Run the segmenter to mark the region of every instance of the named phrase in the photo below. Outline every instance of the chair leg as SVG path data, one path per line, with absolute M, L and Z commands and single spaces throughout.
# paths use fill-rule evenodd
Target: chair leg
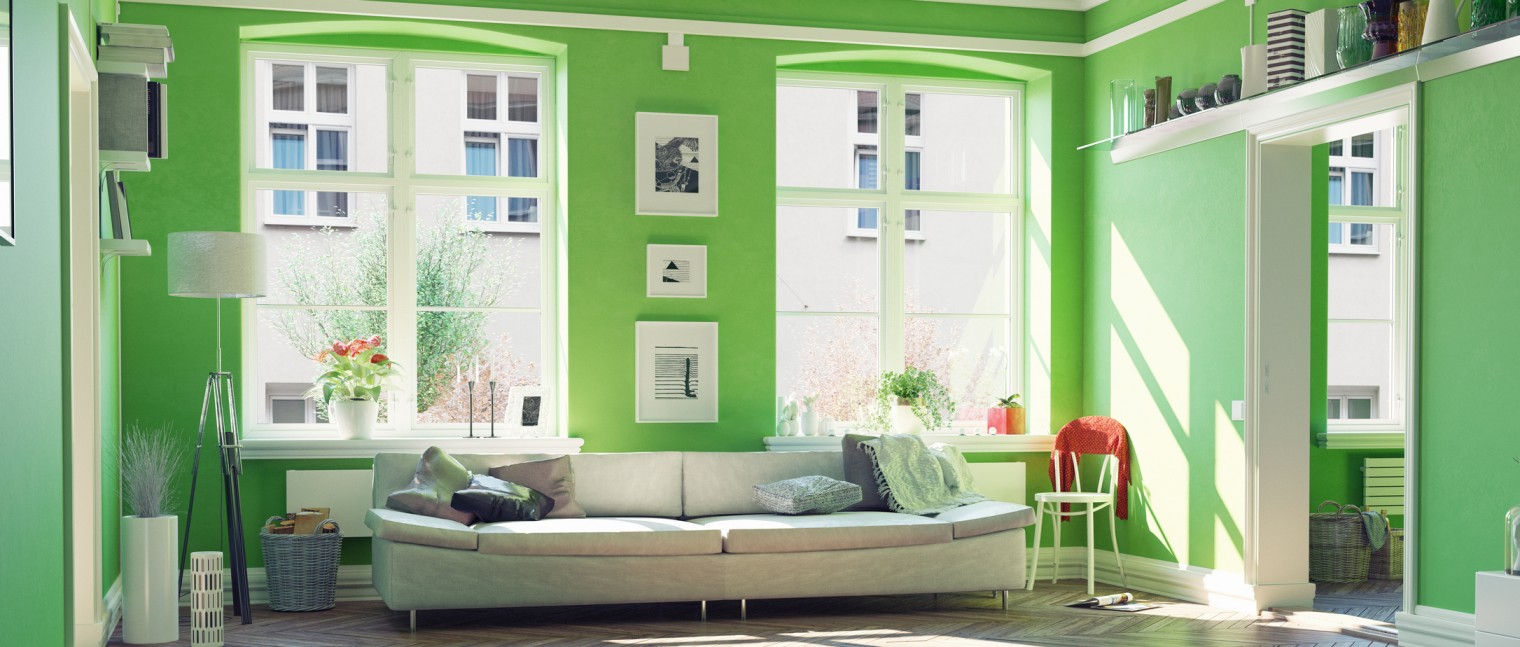
M 1087 592 L 1089 596 L 1094 595 L 1095 547 L 1094 521 L 1095 511 L 1093 503 L 1088 503 L 1086 516 L 1087 542 Z
M 1026 584 L 1026 590 L 1032 592 L 1037 574 L 1040 549 L 1042 538 L 1043 513 L 1044 507 L 1043 503 L 1036 502 L 1036 525 L 1033 556 L 1030 564 L 1029 573 Z
M 1117 517 L 1113 505 L 1110 505 L 1111 518 L 1110 522 L 1111 540 L 1111 545 L 1118 568 L 1121 575 L 1121 580 L 1126 590 L 1128 590 L 1127 577 L 1123 567 L 1117 540 L 1116 525 Z
M 1054 567 L 1052 575 L 1052 583 L 1055 584 L 1059 582 L 1059 571 L 1061 559 L 1062 538 L 1061 534 L 1063 530 L 1060 503 L 1052 504 L 1054 563 Z
M 707 620 L 707 601 L 703 599 L 700 603 L 700 621 L 705 623 Z
M 409 628 L 411 633 L 415 634 L 417 625 L 417 610 L 409 610 Z

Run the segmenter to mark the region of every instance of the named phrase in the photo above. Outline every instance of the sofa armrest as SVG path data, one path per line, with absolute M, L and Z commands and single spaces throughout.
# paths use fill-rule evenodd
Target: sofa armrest
M 373 508 L 368 511 L 365 521 L 376 537 L 390 541 L 472 551 L 478 548 L 478 535 L 474 528 L 450 520 L 414 514 L 383 508 Z

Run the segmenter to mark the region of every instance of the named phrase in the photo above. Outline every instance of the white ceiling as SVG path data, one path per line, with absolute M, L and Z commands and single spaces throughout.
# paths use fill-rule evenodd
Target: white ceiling
M 1085 11 L 1103 3 L 1108 0 L 926 0 L 924 1 L 964 4 L 973 4 L 1060 10 L 1079 11 Z

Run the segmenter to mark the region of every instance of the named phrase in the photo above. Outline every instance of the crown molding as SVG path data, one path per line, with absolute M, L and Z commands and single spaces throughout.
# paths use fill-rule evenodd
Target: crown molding
M 1076 11 L 1083 12 L 1105 3 L 1109 0 L 920 0 L 924 1 L 959 4 L 970 4 L 1008 7 Z

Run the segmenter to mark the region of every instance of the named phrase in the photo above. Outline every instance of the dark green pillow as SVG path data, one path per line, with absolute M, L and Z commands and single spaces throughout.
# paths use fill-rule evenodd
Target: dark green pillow
M 534 521 L 544 518 L 554 507 L 554 500 L 533 489 L 486 475 L 475 475 L 471 478 L 469 488 L 454 492 L 451 503 L 454 509 L 475 514 L 483 522 L 522 521 Z
M 470 486 L 471 472 L 440 448 L 430 447 L 422 456 L 412 482 L 404 489 L 393 493 L 387 497 L 387 507 L 404 512 L 453 520 L 465 525 L 473 524 L 474 519 L 471 513 L 454 509 L 450 504 L 453 493 Z

